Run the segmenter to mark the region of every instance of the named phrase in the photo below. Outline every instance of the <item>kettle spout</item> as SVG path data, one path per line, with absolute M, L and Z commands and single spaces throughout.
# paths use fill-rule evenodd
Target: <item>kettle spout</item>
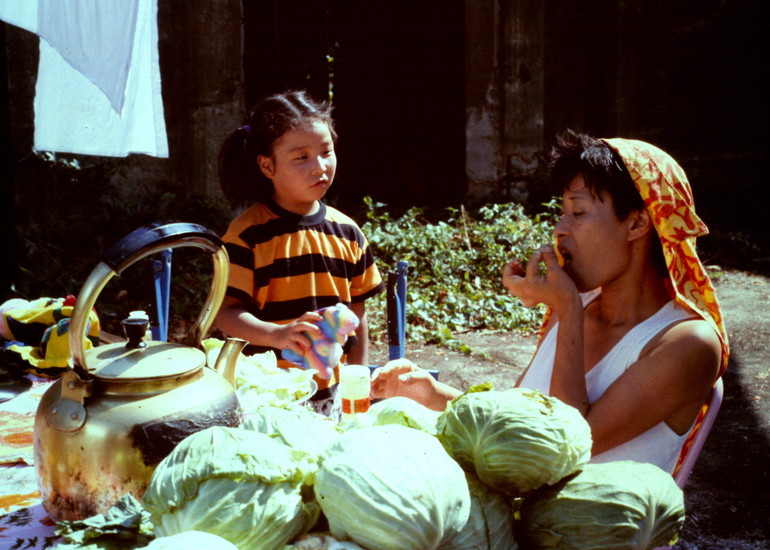
M 214 366 L 214 370 L 221 375 L 235 388 L 235 377 L 237 361 L 240 353 L 249 342 L 246 340 L 235 338 L 227 338 L 218 356 Z

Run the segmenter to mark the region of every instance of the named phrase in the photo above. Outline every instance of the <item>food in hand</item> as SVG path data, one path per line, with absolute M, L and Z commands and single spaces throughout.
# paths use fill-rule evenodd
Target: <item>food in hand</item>
M 556 255 L 559 267 L 563 267 L 565 264 L 565 259 L 562 253 L 558 247 L 559 246 L 554 246 L 555 255 Z

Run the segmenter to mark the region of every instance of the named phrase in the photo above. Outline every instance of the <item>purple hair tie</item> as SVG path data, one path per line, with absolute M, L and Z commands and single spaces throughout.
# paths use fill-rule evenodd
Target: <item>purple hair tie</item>
M 250 136 L 251 136 L 251 129 L 250 125 L 244 125 L 238 130 L 244 130 L 247 135 Z

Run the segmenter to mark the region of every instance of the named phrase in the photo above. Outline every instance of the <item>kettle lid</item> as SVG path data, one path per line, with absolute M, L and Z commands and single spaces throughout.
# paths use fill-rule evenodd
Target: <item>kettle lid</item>
M 121 322 L 128 341 L 90 349 L 86 354 L 88 361 L 92 368 L 92 374 L 99 379 L 121 381 L 136 380 L 165 379 L 179 376 L 204 367 L 206 360 L 206 355 L 202 350 L 178 344 L 159 341 L 146 341 L 144 337 L 149 326 L 149 319 L 143 311 L 135 311 Z
M 107 380 L 115 380 L 160 379 L 180 376 L 201 368 L 205 365 L 206 357 L 202 350 L 178 344 L 156 341 L 146 342 L 146 346 L 135 348 L 128 347 L 124 342 L 96 347 L 87 351 L 88 361 L 92 368 L 92 374 L 97 378 Z

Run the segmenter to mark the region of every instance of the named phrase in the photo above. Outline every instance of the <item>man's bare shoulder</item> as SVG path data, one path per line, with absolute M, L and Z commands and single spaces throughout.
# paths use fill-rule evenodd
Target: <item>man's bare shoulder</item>
M 716 374 L 721 358 L 721 343 L 718 335 L 714 328 L 702 318 L 693 318 L 676 323 L 665 329 L 654 339 L 650 342 L 642 355 L 654 355 L 667 358 L 666 364 L 688 364 L 696 370 L 702 373 L 708 372 Z
M 693 318 L 676 323 L 664 330 L 661 335 L 661 340 L 668 344 L 673 343 L 691 345 L 698 347 L 703 346 L 711 347 L 716 351 L 721 351 L 721 346 L 718 334 L 714 328 L 702 318 Z

